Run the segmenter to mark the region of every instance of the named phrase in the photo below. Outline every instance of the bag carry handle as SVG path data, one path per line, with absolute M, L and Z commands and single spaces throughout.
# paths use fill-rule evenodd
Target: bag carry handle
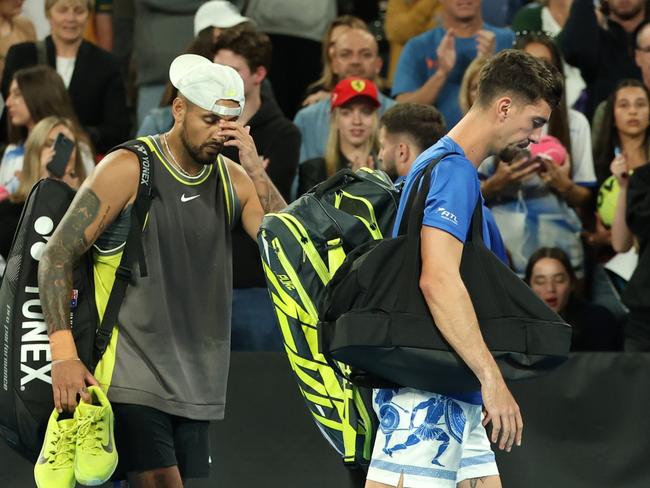
M 317 198 L 322 198 L 324 194 L 339 187 L 346 185 L 350 179 L 361 181 L 366 181 L 349 168 L 345 168 L 340 170 L 334 175 L 322 183 L 316 186 L 312 191 Z
M 428 166 L 424 168 L 416 178 L 410 191 L 407 202 L 404 208 L 398 234 L 401 235 L 406 235 L 411 224 L 418 228 L 418 233 L 422 222 L 424 210 L 426 203 L 426 197 L 430 188 L 430 176 L 435 166 L 444 158 L 449 155 L 455 153 L 444 153 L 431 161 Z M 424 191 L 424 197 L 420 203 L 418 196 Z M 421 183 L 427 186 L 425 188 L 420 188 Z M 416 199 L 418 202 L 416 205 Z
M 431 162 L 421 173 L 416 179 L 411 189 L 407 203 L 400 224 L 399 235 L 409 234 L 419 240 L 420 233 L 427 199 L 431 184 L 431 177 L 434 167 L 444 158 L 454 153 L 445 153 Z M 483 242 L 483 224 L 482 200 L 479 194 L 472 216 L 472 219 L 468 234 L 467 242 L 471 241 L 476 242 L 480 241 Z M 411 229 L 410 234 L 408 229 Z
M 413 279 L 411 273 L 421 273 L 421 236 L 420 236 L 426 203 L 431 185 L 432 174 L 435 167 L 442 159 L 452 153 L 446 153 L 431 162 L 415 181 L 410 193 L 406 208 L 400 224 L 400 234 L 404 231 L 407 237 L 408 261 L 405 265 L 405 269 L 410 271 L 401 275 L 402 283 L 399 294 L 399 303 L 408 304 L 420 293 L 419 286 L 419 279 Z M 483 243 L 482 234 L 482 201 L 479 194 L 472 217 L 467 242 Z M 408 224 L 404 230 L 404 223 L 407 219 L 408 210 Z
M 419 287 L 419 277 L 421 273 L 421 256 L 420 235 L 426 202 L 430 188 L 432 171 L 445 154 L 432 162 L 415 181 L 411 191 L 407 205 L 412 205 L 408 215 L 402 215 L 402 222 L 408 220 L 406 231 L 407 260 L 404 264 L 404 272 L 400 274 L 401 283 L 398 300 L 406 309 L 410 308 L 411 302 L 421 293 Z

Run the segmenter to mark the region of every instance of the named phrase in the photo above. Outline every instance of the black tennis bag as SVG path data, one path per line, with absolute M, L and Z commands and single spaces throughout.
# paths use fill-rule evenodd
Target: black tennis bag
M 399 194 L 389 178 L 382 171 L 363 168 L 355 172 L 345 168 L 313 188 L 279 213 L 266 214 L 258 234 L 258 241 L 270 297 L 273 303 L 278 326 L 282 334 L 288 360 L 308 409 L 321 433 L 342 457 L 346 466 L 352 469 L 360 467 L 367 470 L 371 455 L 377 424 L 373 411 L 371 391 L 351 384 L 345 378 L 337 376 L 319 351 L 317 327 L 319 316 L 316 308 L 335 269 L 343 263 L 346 254 L 365 242 L 381 238 L 391 232 L 398 206 Z
M 30 461 L 35 461 L 41 448 L 48 419 L 54 407 L 51 380 L 51 358 L 48 334 L 39 295 L 38 268 L 42 252 L 47 242 L 65 214 L 76 192 L 63 182 L 51 179 L 43 179 L 35 185 L 27 198 L 9 254 L 0 292 L 0 368 L 2 375 L 0 391 L 0 436 L 15 450 Z M 141 272 L 146 272 L 140 237 L 140 230 L 151 201 L 151 178 L 150 157 L 145 144 L 134 141 L 119 146 L 139 155 L 141 167 L 140 184 L 132 215 L 132 224 L 115 282 L 101 324 L 99 322 L 94 293 L 93 263 L 90 250 L 82 255 L 74 268 L 70 321 L 72 332 L 79 357 L 91 372 L 105 351 L 130 278 L 130 266 L 136 259 L 140 260 Z
M 319 337 L 321 352 L 335 365 L 336 360 L 352 367 L 348 379 L 356 384 L 373 387 L 404 386 L 444 394 L 454 394 L 480 390 L 479 380 L 446 341 L 435 324 L 419 286 L 421 268 L 420 233 L 425 204 L 433 168 L 441 157 L 429 165 L 415 183 L 406 207 L 399 237 L 369 242 L 351 252 L 328 284 L 320 310 Z M 565 361 L 569 353 L 571 328 L 483 244 L 482 235 L 482 203 L 479 197 L 472 217 L 471 228 L 463 250 L 460 273 L 474 306 L 484 340 L 507 381 L 532 377 L 556 367 Z
M 47 326 L 44 320 L 40 301 L 37 275 L 40 258 L 47 241 L 65 213 L 76 192 L 62 182 L 44 178 L 33 188 L 26 202 L 7 262 L 5 274 L 0 291 L 1 318 L 0 353 L 2 357 L 2 387 L 0 391 L 0 435 L 13 447 L 29 459 L 34 459 L 41 447 L 45 425 L 39 421 L 34 423 L 35 418 L 46 420 L 53 408 L 53 399 L 50 373 L 51 363 Z M 94 332 L 97 320 L 92 281 L 92 264 L 85 253 L 74 270 L 73 293 L 71 300 L 71 312 L 75 320 L 72 329 L 79 356 L 87 365 L 92 357 Z

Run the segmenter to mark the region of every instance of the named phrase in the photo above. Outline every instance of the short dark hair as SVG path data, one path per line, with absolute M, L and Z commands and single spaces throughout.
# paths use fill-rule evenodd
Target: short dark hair
M 518 49 L 523 50 L 531 44 L 539 44 L 545 47 L 549 51 L 552 60 L 551 63 L 563 77 L 563 58 L 557 42 L 551 37 L 544 33 L 531 33 L 518 37 L 515 46 Z M 560 103 L 558 107 L 552 112 L 548 122 L 548 134 L 557 137 L 570 155 L 572 148 L 569 124 L 568 108 L 566 103 Z
M 525 102 L 534 103 L 544 99 L 552 109 L 557 107 L 563 95 L 564 88 L 562 76 L 555 67 L 522 51 L 513 49 L 506 49 L 494 55 L 482 69 L 480 73 L 477 98 L 476 103 L 484 108 L 495 99 L 508 93 L 515 97 L 521 97 Z
M 389 134 L 406 134 L 412 138 L 422 152 L 423 151 L 438 141 L 446 132 L 446 127 L 444 119 L 442 115 L 437 109 L 430 105 L 425 105 L 413 103 L 397 103 L 385 112 L 380 121 L 380 127 L 384 127 Z
M 268 71 L 271 65 L 272 47 L 270 39 L 265 33 L 249 29 L 225 29 L 219 36 L 214 46 L 214 54 L 223 49 L 229 50 L 245 59 L 250 70 L 253 71 L 262 66 Z

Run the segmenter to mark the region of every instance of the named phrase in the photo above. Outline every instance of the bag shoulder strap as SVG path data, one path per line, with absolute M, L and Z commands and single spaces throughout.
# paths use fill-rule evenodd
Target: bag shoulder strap
M 120 308 L 132 275 L 132 265 L 137 259 L 142 277 L 147 277 L 147 269 L 142 240 L 142 232 L 153 197 L 153 165 L 151 143 L 145 136 L 136 140 L 129 141 L 114 148 L 110 152 L 120 149 L 126 149 L 137 155 L 140 165 L 140 180 L 136 197 L 131 215 L 131 224 L 120 262 L 115 274 L 115 279 L 101 323 L 96 331 L 93 369 L 104 353 L 109 343 L 113 328 L 117 320 Z
M 424 168 L 420 174 L 415 180 L 410 192 L 405 210 L 400 223 L 400 235 L 407 234 L 411 230 L 410 234 L 419 241 L 419 235 L 426 205 L 426 200 L 430 189 L 432 172 L 435 166 L 443 159 L 451 154 L 456 154 L 450 152 L 443 154 L 432 161 L 428 166 Z M 482 223 L 483 219 L 482 212 L 482 201 L 480 191 L 473 212 L 467 240 L 467 241 L 482 242 Z
M 420 173 L 416 178 L 409 193 L 407 202 L 400 222 L 399 235 L 407 234 L 408 228 L 414 226 L 418 228 L 418 234 L 421 226 L 426 199 L 430 186 L 430 177 L 435 166 L 444 158 L 453 153 L 445 152 L 438 157 L 432 160 Z M 420 205 L 416 206 L 416 202 L 420 194 L 424 194 Z

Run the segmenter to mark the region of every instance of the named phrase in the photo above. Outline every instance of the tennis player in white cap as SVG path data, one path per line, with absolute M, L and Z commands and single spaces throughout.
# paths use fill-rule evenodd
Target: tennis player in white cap
M 134 271 L 108 348 L 94 372 L 88 371 L 78 356 L 69 326 L 69 313 L 73 266 L 78 257 L 94 245 L 96 300 L 103 314 L 130 225 L 131 211 L 142 175 L 137 154 L 122 148 L 109 153 L 85 182 L 47 246 L 40 263 L 41 299 L 52 346 L 52 384 L 56 408 L 73 411 L 79 394 L 86 395 L 86 385 L 99 383 L 108 394 L 115 416 L 115 445 L 120 455 L 116 474 L 127 478 L 131 488 L 154 487 L 182 488 L 184 479 L 209 476 L 208 421 L 223 418 L 229 361 L 232 278 L 230 227 L 238 220 L 254 240 L 264 214 L 284 208 L 285 202 L 265 172 L 248 129 L 237 122 L 245 103 L 243 82 L 235 70 L 211 62 L 202 57 L 186 54 L 175 59 L 170 68 L 170 80 L 180 93 L 172 103 L 174 124 L 170 132 L 142 139 L 150 154 L 154 195 L 142 236 L 148 274 L 144 278 Z M 241 166 L 219 155 L 224 145 L 238 148 Z M 151 176 L 151 172 L 143 171 L 142 178 Z M 218 470 L 219 459 L 212 457 Z

